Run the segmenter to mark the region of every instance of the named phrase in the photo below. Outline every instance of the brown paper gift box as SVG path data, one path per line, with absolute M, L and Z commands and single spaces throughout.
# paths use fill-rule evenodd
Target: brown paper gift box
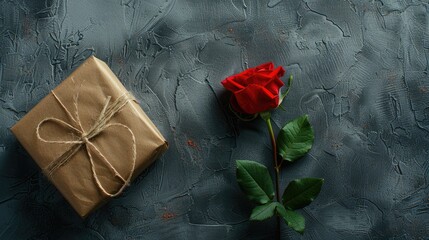
M 105 195 L 100 186 L 108 193 L 120 193 L 122 187 L 126 185 L 114 172 L 112 168 L 124 179 L 133 179 L 137 176 L 167 149 L 168 144 L 156 127 L 142 110 L 138 103 L 133 100 L 126 101 L 122 108 L 117 112 L 105 123 L 106 127 L 88 140 L 90 143 L 85 142 L 78 132 L 59 122 L 62 121 L 77 129 L 81 127 L 74 120 L 79 118 L 83 131 L 88 132 L 98 120 L 104 106 L 111 104 L 128 92 L 114 74 L 104 62 L 94 57 L 90 57 L 66 79 L 32 109 L 19 121 L 11 129 L 15 136 L 36 162 L 40 168 L 45 170 L 49 166 L 71 148 L 80 146 L 68 159 L 68 161 L 48 174 L 49 178 L 80 216 L 85 217 L 112 196 Z M 36 134 L 37 128 L 40 137 L 48 142 L 41 141 Z M 136 161 L 132 172 L 133 160 Z M 133 159 L 133 149 L 136 154 Z M 89 154 L 92 158 L 92 167 Z M 105 100 L 110 97 L 110 101 Z

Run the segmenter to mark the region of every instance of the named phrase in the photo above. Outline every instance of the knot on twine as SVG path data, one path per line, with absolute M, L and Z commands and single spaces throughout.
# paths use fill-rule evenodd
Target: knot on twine
M 38 140 L 46 143 L 55 144 L 67 144 L 71 145 L 69 149 L 43 169 L 44 173 L 50 178 L 61 167 L 68 163 L 73 156 L 84 146 L 89 159 L 93 176 L 97 186 L 105 195 L 112 197 L 119 195 L 129 184 L 135 168 L 136 160 L 136 143 L 133 131 L 126 125 L 119 123 L 109 123 L 110 119 L 117 113 L 130 101 L 135 99 L 129 92 L 125 93 L 119 97 L 111 104 L 109 104 L 112 97 L 108 96 L 98 118 L 89 130 L 85 131 L 81 123 L 78 110 L 78 102 L 79 92 L 74 96 L 73 101 L 75 109 L 75 118 L 73 115 L 64 105 L 55 93 L 54 91 L 51 91 L 56 100 L 67 114 L 70 119 L 75 123 L 76 127 L 65 121 L 57 118 L 51 117 L 43 119 L 37 126 L 36 133 Z M 106 129 L 113 127 L 117 127 L 125 129 L 129 133 L 132 144 L 132 161 L 130 172 L 127 178 L 123 177 L 91 141 L 91 139 L 98 135 Z M 123 183 L 117 192 L 113 193 L 109 193 L 102 185 L 95 168 L 93 157 L 91 152 L 95 153 L 119 180 Z M 41 126 L 47 122 L 51 122 L 65 127 L 75 133 L 79 137 L 75 140 L 48 140 L 40 136 Z
M 87 144 L 89 141 L 89 139 L 85 136 L 83 136 L 82 139 L 83 143 Z

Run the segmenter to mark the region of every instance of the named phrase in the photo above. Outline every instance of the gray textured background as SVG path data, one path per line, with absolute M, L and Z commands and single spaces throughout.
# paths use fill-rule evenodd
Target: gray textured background
M 235 159 L 252 159 L 271 166 L 270 144 L 264 123 L 260 120 L 249 123 L 238 123 L 226 110 L 228 96 L 219 82 L 227 76 L 267 61 L 282 65 L 295 76 L 296 81 L 285 105 L 287 112 L 276 111 L 273 117 L 276 132 L 285 122 L 307 112 L 315 129 L 315 144 L 311 153 L 295 164 L 286 166 L 282 178 L 282 188 L 292 179 L 300 177 L 324 177 L 326 182 L 318 199 L 302 212 L 308 221 L 304 239 L 427 239 L 429 228 L 428 148 L 429 144 L 429 84 L 428 74 L 429 36 L 428 0 L 269 0 L 232 0 L 228 1 L 198 0 L 63 0 L 1 0 L 0 8 L 0 239 L 269 239 L 273 237 L 275 221 L 256 223 L 247 221 L 252 206 L 238 188 L 235 179 Z M 170 142 L 170 149 L 163 157 L 142 174 L 121 197 L 114 199 L 83 222 L 49 182 L 11 134 L 9 128 L 85 59 L 92 54 L 107 62 L 125 85 L 140 99 L 143 108 Z M 302 238 L 283 225 L 282 232 L 284 239 Z

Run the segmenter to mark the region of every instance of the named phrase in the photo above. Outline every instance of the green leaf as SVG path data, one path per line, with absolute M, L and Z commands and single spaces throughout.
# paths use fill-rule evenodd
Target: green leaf
M 293 75 L 290 75 L 290 76 L 287 83 L 287 89 L 285 93 L 281 93 L 280 91 L 279 95 L 280 93 L 279 100 L 279 104 L 277 105 L 281 106 L 281 104 L 290 91 L 293 80 Z
M 300 117 L 286 124 L 281 130 L 278 135 L 277 140 L 277 146 L 279 155 L 281 155 L 283 159 L 287 161 L 292 162 L 298 159 L 307 153 L 311 149 L 314 139 L 314 133 L 310 123 L 309 123 L 307 114 Z
M 305 227 L 305 221 L 304 217 L 300 214 L 294 211 L 287 209 L 286 209 L 281 205 L 280 205 L 276 207 L 277 214 L 278 213 L 284 219 L 287 225 L 296 231 L 301 234 L 303 234 Z
M 293 210 L 302 208 L 308 205 L 317 197 L 321 190 L 321 188 L 324 182 L 324 179 L 318 178 L 304 178 L 300 179 L 297 179 L 289 183 L 283 194 L 282 199 L 283 205 L 287 208 Z
M 276 202 L 271 202 L 263 205 L 257 206 L 253 209 L 253 210 L 250 217 L 250 220 L 257 221 L 262 221 L 267 219 L 271 217 L 275 214 L 275 211 L 276 207 L 280 206 L 283 207 L 280 203 Z
M 245 160 L 236 160 L 237 168 L 237 181 L 241 188 L 246 194 L 249 199 L 259 204 L 264 204 L 268 202 L 273 199 L 274 195 L 274 188 L 272 180 L 267 168 L 263 165 L 253 161 Z

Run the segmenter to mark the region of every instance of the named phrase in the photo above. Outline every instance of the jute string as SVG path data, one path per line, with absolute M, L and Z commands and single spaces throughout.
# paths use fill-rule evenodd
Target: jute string
M 69 144 L 72 146 L 58 158 L 50 163 L 47 167 L 43 169 L 44 173 L 50 178 L 58 169 L 68 163 L 77 152 L 84 146 L 91 165 L 91 170 L 97 186 L 105 195 L 112 197 L 119 195 L 129 184 L 135 168 L 136 160 L 136 143 L 133 131 L 126 125 L 119 123 L 109 123 L 112 117 L 117 113 L 129 102 L 135 98 L 129 93 L 125 93 L 119 97 L 111 104 L 109 104 L 112 97 L 108 96 L 98 118 L 89 130 L 85 131 L 81 123 L 78 110 L 78 106 L 79 90 L 73 99 L 75 118 L 73 115 L 64 105 L 54 91 L 51 91 L 56 100 L 67 114 L 70 119 L 78 126 L 77 128 L 63 120 L 57 118 L 51 117 L 43 119 L 37 126 L 36 131 L 37 138 L 43 142 L 53 144 Z M 91 141 L 95 137 L 105 130 L 112 127 L 117 127 L 125 129 L 129 133 L 132 144 L 132 162 L 130 172 L 127 178 L 123 177 Z M 103 187 L 96 171 L 92 153 L 90 152 L 97 154 L 102 161 L 123 184 L 116 193 L 110 193 Z M 65 127 L 77 134 L 77 140 L 47 140 L 40 136 L 41 126 L 48 122 L 52 122 Z

